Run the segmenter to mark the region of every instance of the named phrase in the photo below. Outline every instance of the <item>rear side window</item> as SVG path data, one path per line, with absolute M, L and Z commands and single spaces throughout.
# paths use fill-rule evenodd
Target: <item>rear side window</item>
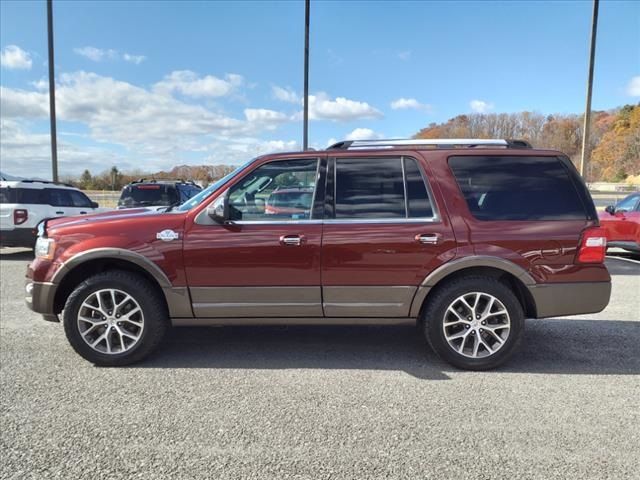
M 404 185 L 401 158 L 381 159 L 357 159 L 337 159 L 336 164 L 335 219 L 362 218 L 402 218 L 406 216 L 404 196 Z
M 329 218 L 342 219 L 384 219 L 407 218 L 433 218 L 434 214 L 424 177 L 415 159 L 404 157 L 395 158 L 348 158 L 335 160 L 335 201 L 333 197 L 334 182 L 329 179 L 328 186 L 328 204 L 335 203 L 335 215 L 330 204 L 328 211 Z
M 493 156 L 457 156 L 449 158 L 449 165 L 454 174 L 472 215 L 479 220 L 566 220 L 587 218 L 585 208 L 566 168 L 557 157 Z
M 44 189 L 48 193 L 49 199 L 48 203 L 53 206 L 68 207 L 73 206 L 72 198 L 69 190 L 59 189 Z

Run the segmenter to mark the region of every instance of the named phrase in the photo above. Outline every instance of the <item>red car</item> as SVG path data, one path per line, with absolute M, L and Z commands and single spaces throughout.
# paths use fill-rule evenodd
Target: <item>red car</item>
M 98 365 L 117 366 L 139 361 L 156 349 L 170 326 L 273 324 L 371 324 L 382 325 L 417 324 L 436 353 L 458 368 L 481 370 L 501 365 L 513 354 L 523 333 L 525 319 L 600 312 L 610 300 L 611 280 L 604 263 L 606 240 L 588 190 L 568 158 L 560 152 L 534 149 L 524 141 L 507 140 L 446 140 L 344 141 L 322 151 L 282 153 L 258 157 L 171 211 L 125 210 L 90 216 L 51 220 L 41 228 L 34 261 L 27 267 L 26 304 L 48 320 L 59 321 L 60 313 L 69 343 L 82 357 Z M 268 214 L 263 200 L 285 185 L 313 185 L 313 194 L 292 213 Z
M 287 188 L 272 192 L 265 205 L 265 214 L 278 215 L 284 215 L 288 216 L 297 215 L 303 218 L 308 211 L 313 199 L 314 188 Z
M 605 212 L 599 213 L 600 224 L 606 232 L 608 246 L 622 248 L 631 252 L 640 253 L 640 192 L 631 194 L 616 204 L 606 207 Z

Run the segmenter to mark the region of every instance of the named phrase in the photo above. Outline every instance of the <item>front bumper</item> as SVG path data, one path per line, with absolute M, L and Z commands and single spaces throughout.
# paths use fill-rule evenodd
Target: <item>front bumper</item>
M 59 322 L 59 318 L 54 309 L 54 302 L 57 285 L 47 282 L 36 282 L 30 279 L 27 279 L 25 285 L 25 290 L 26 294 L 25 299 L 26 305 L 34 312 L 42 314 L 43 318 L 48 321 Z
M 536 318 L 542 318 L 573 315 L 595 313 L 602 311 L 609 303 L 611 291 L 611 282 L 577 282 L 575 283 L 548 283 L 529 286 L 529 290 L 535 302 L 537 314 Z

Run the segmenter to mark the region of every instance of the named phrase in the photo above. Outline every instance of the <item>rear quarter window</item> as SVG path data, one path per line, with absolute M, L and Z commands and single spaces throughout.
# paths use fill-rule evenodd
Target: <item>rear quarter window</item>
M 486 221 L 497 220 L 583 220 L 588 217 L 585 207 L 565 165 L 556 157 L 516 156 L 457 156 L 449 158 L 449 164 L 471 213 L 475 218 Z
M 17 203 L 16 196 L 16 189 L 2 187 L 4 188 L 0 188 L 0 203 Z
M 47 204 L 47 198 L 43 189 L 17 188 L 9 188 L 5 189 L 3 188 L 4 193 L 0 193 L 0 198 L 2 203 L 31 204 Z

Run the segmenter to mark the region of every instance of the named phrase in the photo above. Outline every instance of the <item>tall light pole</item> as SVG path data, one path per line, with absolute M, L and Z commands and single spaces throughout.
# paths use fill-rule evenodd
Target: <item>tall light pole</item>
M 303 150 L 307 150 L 308 146 L 308 107 L 309 93 L 308 89 L 309 85 L 309 34 L 310 12 L 310 0 L 305 0 L 305 37 L 304 60 L 304 90 L 303 123 Z
M 48 39 L 48 61 L 49 83 L 49 95 L 50 117 L 51 150 L 52 158 L 52 178 L 54 182 L 58 181 L 57 143 L 56 119 L 55 100 L 55 83 L 54 60 L 53 20 L 52 4 L 52 0 L 47 0 L 47 17 Z
M 590 53 L 586 100 L 586 105 L 584 119 L 582 150 L 580 166 L 580 173 L 583 178 L 587 175 L 590 156 L 589 141 L 590 134 L 591 112 L 592 87 L 593 83 L 594 68 L 596 41 L 598 16 L 599 0 L 593 0 L 593 9 L 591 31 Z

